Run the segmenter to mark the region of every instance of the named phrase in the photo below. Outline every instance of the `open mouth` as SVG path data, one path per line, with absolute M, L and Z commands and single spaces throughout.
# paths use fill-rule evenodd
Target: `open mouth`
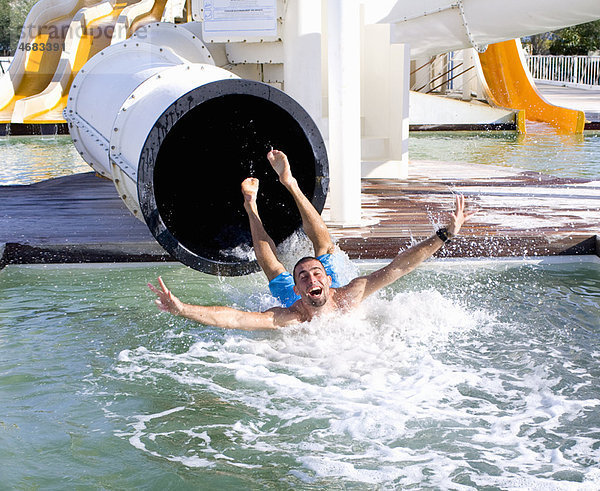
M 314 287 L 308 291 L 309 296 L 313 297 L 317 297 L 321 295 L 322 291 L 322 288 L 320 287 Z

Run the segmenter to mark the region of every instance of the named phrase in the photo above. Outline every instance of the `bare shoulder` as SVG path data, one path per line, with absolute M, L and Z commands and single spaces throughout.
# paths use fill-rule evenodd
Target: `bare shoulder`
M 303 318 L 302 314 L 298 308 L 294 304 L 290 307 L 274 307 L 264 312 L 269 313 L 273 316 L 273 322 L 275 326 L 279 327 L 283 327 L 303 322 Z
M 337 305 L 342 309 L 353 308 L 357 306 L 364 299 L 365 287 L 367 283 L 367 277 L 359 277 L 354 279 L 346 285 L 335 289 L 334 299 Z

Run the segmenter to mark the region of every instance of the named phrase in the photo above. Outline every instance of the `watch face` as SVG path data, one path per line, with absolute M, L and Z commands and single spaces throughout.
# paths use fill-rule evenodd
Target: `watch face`
M 436 231 L 436 234 L 445 244 L 449 239 L 446 228 L 441 228 Z

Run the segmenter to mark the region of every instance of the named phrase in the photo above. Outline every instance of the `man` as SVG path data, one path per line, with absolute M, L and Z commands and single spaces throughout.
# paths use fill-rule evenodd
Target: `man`
M 356 278 L 344 286 L 340 285 L 331 259 L 335 246 L 320 215 L 301 191 L 291 172 L 288 160 L 283 152 L 274 149 L 268 153 L 267 158 L 283 184 L 291 194 L 300 212 L 304 231 L 313 244 L 316 257 L 303 257 L 289 274 L 277 258 L 275 245 L 266 232 L 259 216 L 256 201 L 259 182 L 254 178 L 248 178 L 241 184 L 245 210 L 248 214 L 255 253 L 259 264 L 268 278 L 271 291 L 282 303 L 282 307 L 275 307 L 263 312 L 247 312 L 224 306 L 205 306 L 185 304 L 170 292 L 159 276 L 158 280 L 160 289 L 148 283 L 149 288 L 157 295 L 156 303 L 159 309 L 201 323 L 225 328 L 249 330 L 272 329 L 308 321 L 318 316 L 339 311 L 346 312 L 356 307 L 371 294 L 389 285 L 414 269 L 440 249 L 448 239 L 458 234 L 462 225 L 475 211 L 465 211 L 464 196 L 456 196 L 456 208 L 447 227 L 439 230 L 431 237 L 398 254 L 390 264 L 368 275 Z

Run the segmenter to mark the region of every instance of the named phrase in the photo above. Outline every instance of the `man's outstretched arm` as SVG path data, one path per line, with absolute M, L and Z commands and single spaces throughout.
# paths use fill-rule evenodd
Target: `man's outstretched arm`
M 413 270 L 426 260 L 432 256 L 443 246 L 444 242 L 435 234 L 423 241 L 398 254 L 390 264 L 366 276 L 355 279 L 349 286 L 352 286 L 358 290 L 359 302 L 363 299 L 382 288 L 386 287 Z M 477 210 L 466 211 L 464 196 L 458 195 L 455 202 L 456 206 L 455 211 L 451 215 L 450 222 L 447 227 L 449 237 L 457 236 L 462 226 Z
M 288 309 L 280 308 L 274 308 L 264 312 L 247 312 L 224 306 L 206 306 L 186 304 L 177 298 L 166 286 L 160 276 L 158 280 L 160 289 L 149 283 L 149 287 L 157 296 L 155 303 L 160 310 L 179 316 L 187 318 L 206 325 L 212 325 L 223 328 L 247 330 L 273 329 L 294 323 L 297 317 Z

